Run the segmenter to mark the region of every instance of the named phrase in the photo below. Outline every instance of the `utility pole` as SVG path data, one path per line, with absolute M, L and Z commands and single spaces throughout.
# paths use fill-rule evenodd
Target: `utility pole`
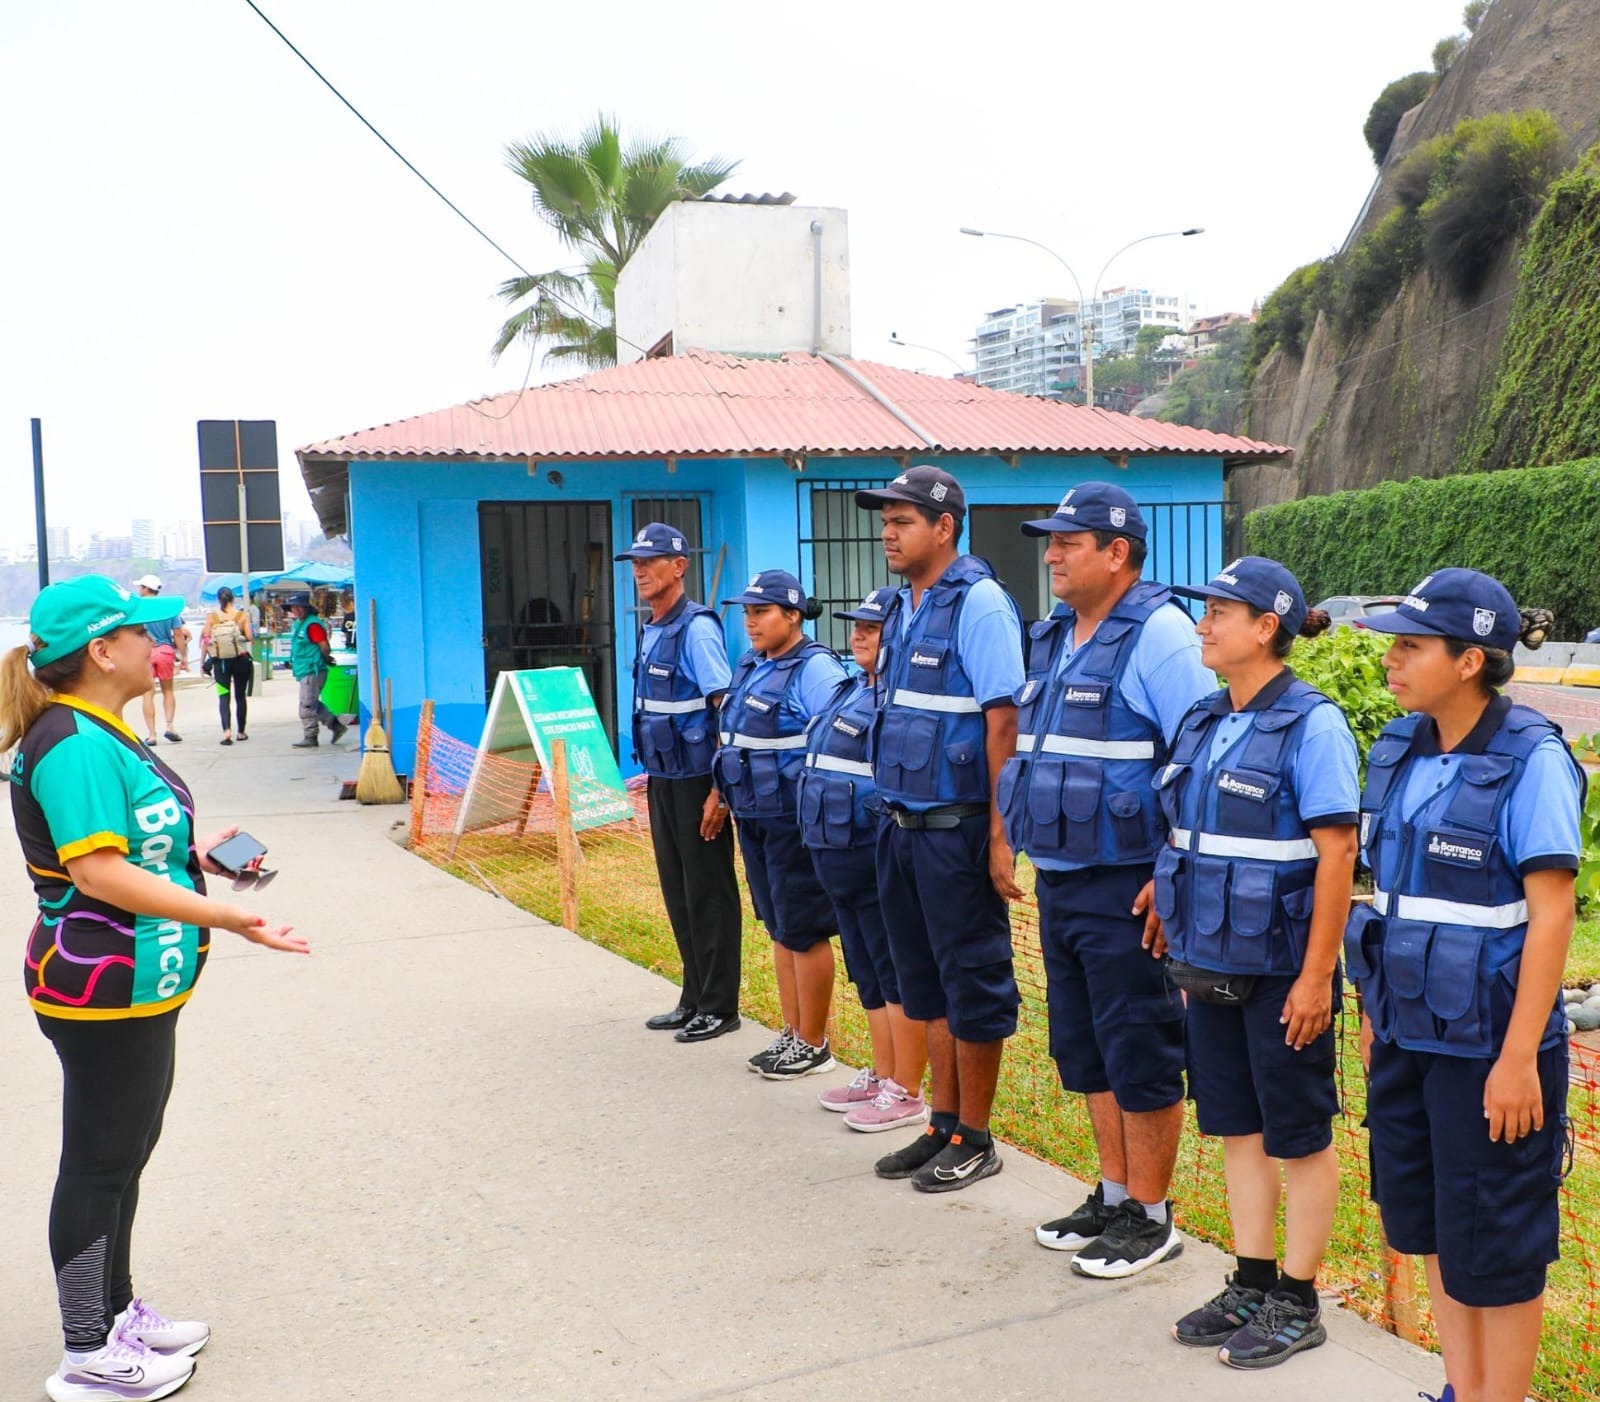
M 34 474 L 34 485 L 39 587 L 41 592 L 49 585 L 49 569 L 42 445 L 42 422 L 35 416 L 31 421 L 32 450 Z

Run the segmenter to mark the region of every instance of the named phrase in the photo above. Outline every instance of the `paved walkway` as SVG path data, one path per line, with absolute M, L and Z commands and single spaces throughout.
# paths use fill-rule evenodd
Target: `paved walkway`
M 201 696 L 186 690 L 180 717 L 187 743 L 162 748 L 195 787 L 204 819 L 239 821 L 268 844 L 281 874 L 259 903 L 312 936 L 310 959 L 268 954 L 222 933 L 181 1029 L 179 1077 L 163 1141 L 144 1179 L 135 1285 L 168 1312 L 201 1312 L 216 1333 L 185 1396 L 217 1402 L 381 1402 L 385 1399 L 857 1399 L 904 1395 L 1001 1399 L 1247 1398 L 1407 1399 L 1440 1383 L 1437 1361 L 1334 1309 L 1329 1344 L 1273 1375 L 1240 1375 L 1171 1342 L 1168 1323 L 1219 1286 L 1227 1258 L 1195 1243 L 1171 1266 L 1122 1284 L 1082 1280 L 1032 1242 L 1031 1226 L 1080 1202 L 1083 1188 L 1055 1169 L 1008 1149 L 1004 1173 L 967 1192 L 934 1198 L 874 1178 L 870 1163 L 900 1136 L 851 1134 L 812 1101 L 825 1078 L 775 1086 L 745 1072 L 742 1061 L 768 1039 L 755 1027 L 713 1044 L 684 1048 L 640 1025 L 672 997 L 664 981 L 416 861 L 391 839 L 406 810 L 338 802 L 339 781 L 356 776 L 356 753 L 291 751 L 293 691 L 275 680 L 255 707 L 251 743 L 222 750 Z M 58 1070 L 15 986 L 0 1006 L 0 1180 L 10 1228 L 0 1262 L 0 1397 L 34 1398 L 59 1353 L 44 1226 L 57 1143 Z M 9 823 L 0 824 L 0 881 L 19 957 L 30 903 Z

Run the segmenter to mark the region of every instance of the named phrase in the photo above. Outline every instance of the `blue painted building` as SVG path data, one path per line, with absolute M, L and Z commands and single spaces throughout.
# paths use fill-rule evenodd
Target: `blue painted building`
M 854 506 L 856 488 L 884 483 L 912 462 L 934 462 L 959 476 L 969 500 L 966 547 L 990 559 L 1030 620 L 1051 607 L 1038 543 L 1019 536 L 1017 523 L 1053 507 L 1068 487 L 1093 478 L 1117 480 L 1139 500 L 1151 524 L 1149 576 L 1174 582 L 1201 582 L 1227 558 L 1224 472 L 1233 464 L 1281 459 L 1288 449 L 824 355 L 740 357 L 688 350 L 306 446 L 296 453 L 324 530 L 353 542 L 358 599 L 378 601 L 382 672 L 394 680 L 394 762 L 404 772 L 412 765 L 418 708 L 431 698 L 439 726 L 463 740 L 477 740 L 497 671 L 551 665 L 582 665 L 627 774 L 635 769 L 626 738 L 633 662 L 641 619 L 628 568 L 612 559 L 646 520 L 667 520 L 697 548 L 689 577 L 691 595 L 716 600 L 731 595 L 760 568 L 790 568 L 831 610 L 888 581 L 877 542 L 877 516 Z M 740 610 L 728 610 L 730 653 L 744 650 Z M 842 648 L 843 632 L 825 616 L 817 636 Z

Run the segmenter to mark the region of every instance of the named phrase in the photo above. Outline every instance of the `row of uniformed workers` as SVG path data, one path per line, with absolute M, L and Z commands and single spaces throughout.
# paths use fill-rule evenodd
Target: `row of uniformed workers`
M 1239 1263 L 1220 1294 L 1176 1323 L 1173 1334 L 1239 1367 L 1268 1367 L 1325 1338 L 1313 1284 L 1339 1191 L 1331 1140 L 1340 939 L 1366 1000 L 1374 1190 L 1392 1244 L 1426 1257 L 1454 1395 L 1497 1396 L 1531 1374 L 1546 1265 L 1555 1258 L 1565 1079 L 1557 990 L 1570 926 L 1583 780 L 1555 726 L 1499 695 L 1523 621 L 1508 593 L 1487 575 L 1440 569 L 1372 627 L 1396 635 L 1385 664 L 1406 715 L 1373 746 L 1365 794 L 1357 793 L 1355 748 L 1339 709 L 1283 666 L 1295 633 L 1312 631 L 1300 587 L 1280 564 L 1247 557 L 1196 590 L 1143 581 L 1145 526 L 1134 500 L 1112 484 L 1083 483 L 1025 532 L 1045 537 L 1056 610 L 1034 627 L 1025 665 L 1015 609 L 984 562 L 958 552 L 965 502 L 953 476 L 924 466 L 857 500 L 880 511 L 887 566 L 907 587 L 873 592 L 851 616 L 861 677 L 851 682 L 799 628 L 808 604 L 792 576 L 769 570 L 740 595 L 752 641 L 713 724 L 682 642 L 697 624 L 710 652 L 716 618 L 678 596 L 646 629 L 637 687 L 636 742 L 652 783 L 703 782 L 699 837 L 719 836 L 719 797 L 731 802 L 758 911 L 774 936 L 787 1028 L 754 1066 L 775 1079 L 828 1066 L 819 950 L 840 926 L 850 972 L 874 1007 L 874 1067 L 822 1099 L 856 1129 L 922 1123 L 920 1029 L 934 1070 L 926 1132 L 877 1168 L 932 1192 L 958 1189 L 1000 1168 L 986 1123 L 1001 1051 L 1018 1006 L 1005 901 L 1015 896 L 1013 849 L 1035 865 L 1052 1047 L 1064 1088 L 1087 1094 L 1102 1178 L 1079 1210 L 1035 1230 L 1041 1245 L 1073 1252 L 1081 1275 L 1130 1276 L 1181 1251 L 1167 1199 L 1187 1068 L 1201 1131 L 1222 1136 Z M 682 574 L 654 526 L 635 544 L 636 568 Z M 1345 924 L 1358 839 L 1378 890 Z M 1280 1172 L 1292 1203 L 1282 1269 L 1274 1248 Z M 1207 601 L 1198 627 L 1171 601 L 1174 592 Z M 679 1022 L 700 1010 L 687 978 Z

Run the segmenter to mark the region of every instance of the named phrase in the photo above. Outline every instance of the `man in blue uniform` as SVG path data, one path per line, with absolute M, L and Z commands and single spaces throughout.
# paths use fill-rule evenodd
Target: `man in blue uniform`
M 1017 752 L 1000 779 L 999 796 L 1010 842 L 1036 866 L 1041 945 L 1047 974 L 1051 1050 L 1065 1090 L 1085 1093 L 1096 1140 L 1101 1181 L 1078 1211 L 1035 1229 L 1041 1246 L 1076 1252 L 1075 1272 L 1100 1277 L 1129 1276 L 1180 1253 L 1167 1198 L 1183 1116 L 1183 1005 L 1164 968 L 1144 947 L 1147 921 L 1154 927 L 1151 880 L 1165 828 L 1152 780 L 1185 713 L 1217 684 L 1202 662 L 1193 623 L 1164 586 L 1142 580 L 1148 530 L 1133 496 L 1111 483 L 1086 482 L 1068 492 L 1052 517 L 1022 524 L 1024 534 L 1049 538 L 1044 557 L 1059 607 L 1032 628 L 1027 682 L 1020 694 Z
M 635 660 L 632 729 L 635 755 L 645 771 L 652 842 L 664 900 L 682 961 L 683 983 L 677 1007 L 646 1020 L 653 1030 L 672 1030 L 682 1042 L 705 1041 L 736 1029 L 740 975 L 741 915 L 727 811 L 712 786 L 711 769 L 717 745 L 715 709 L 732 676 L 720 620 L 713 611 L 687 598 L 683 583 L 689 552 L 685 536 L 664 523 L 649 523 L 616 559 L 630 561 L 638 596 L 650 609 Z
M 932 1120 L 923 1136 L 875 1165 L 880 1177 L 911 1178 L 915 1188 L 933 1193 L 960 1189 L 1001 1169 L 987 1126 L 1005 1039 L 1015 1030 L 1018 1002 L 1006 901 L 1020 896 L 993 792 L 993 779 L 1015 747 L 1015 696 L 1023 681 L 1020 613 L 984 561 L 958 551 L 965 515 L 964 493 L 954 477 L 937 467 L 917 465 L 880 490 L 857 492 L 860 507 L 880 510 L 882 540 L 889 569 L 906 579 L 883 630 L 874 776 L 885 810 L 877 844 L 877 871 L 885 923 L 906 1017 L 925 1023 L 932 1080 Z

